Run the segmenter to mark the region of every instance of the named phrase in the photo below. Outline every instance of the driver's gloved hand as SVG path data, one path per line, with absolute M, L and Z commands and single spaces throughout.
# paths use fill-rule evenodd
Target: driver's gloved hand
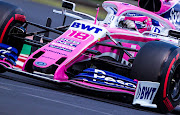
M 128 20 L 124 20 L 123 22 L 126 27 L 126 28 L 136 30 L 136 23 L 135 25 L 134 21 Z
M 136 23 L 135 25 L 134 21 L 128 20 L 124 20 L 120 21 L 118 26 L 124 28 L 135 30 L 136 30 Z

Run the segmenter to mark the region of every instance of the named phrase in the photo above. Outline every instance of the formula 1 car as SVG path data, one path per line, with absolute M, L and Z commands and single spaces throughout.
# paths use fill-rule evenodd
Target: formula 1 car
M 23 12 L 21 9 L 11 4 L 0 1 L 0 43 L 1 41 L 0 48 L 0 72 L 2 73 L 7 71 L 36 79 L 62 84 L 69 85 L 73 88 L 80 87 L 87 90 L 110 93 L 117 93 L 120 95 L 128 95 L 133 97 L 132 104 L 146 107 L 157 108 L 164 113 L 172 111 L 180 102 L 180 51 L 178 38 L 180 38 L 179 25 L 179 10 L 180 0 L 156 0 L 155 2 L 151 0 L 139 0 L 139 7 L 131 5 L 127 3 L 112 1 L 106 1 L 101 5 L 107 12 L 106 18 L 102 21 L 98 21 L 97 16 L 100 8 L 97 9 L 97 14 L 95 18 L 87 14 L 75 11 L 75 3 L 63 0 L 62 3 L 63 10 L 61 11 L 53 10 L 56 13 L 65 15 L 64 22 L 68 16 L 78 19 L 71 23 L 73 24 L 67 26 L 65 25 L 59 27 L 51 28 L 51 19 L 48 18 L 46 26 L 27 21 Z M 31 55 L 27 56 L 22 54 L 22 50 L 25 45 L 32 45 L 32 50 Z M 28 25 L 32 25 L 44 30 L 28 33 L 26 29 Z M 55 39 L 49 38 L 49 33 L 50 31 L 61 35 Z M 86 16 L 91 19 L 85 19 L 78 15 L 73 14 L 75 13 Z M 33 40 L 28 38 L 28 36 L 33 36 Z

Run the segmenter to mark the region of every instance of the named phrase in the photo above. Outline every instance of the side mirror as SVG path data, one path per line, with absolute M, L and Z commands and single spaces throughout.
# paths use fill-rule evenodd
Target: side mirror
M 80 19 L 85 19 L 81 17 L 82 16 L 76 15 L 78 14 L 83 15 L 94 20 L 95 20 L 95 17 L 92 16 L 82 12 L 75 11 L 75 8 L 76 4 L 75 3 L 64 0 L 62 0 L 62 9 L 63 7 L 62 11 L 60 11 L 53 9 L 53 12 L 58 14 L 63 15 L 65 16 L 64 19 L 63 24 L 64 26 L 65 20 L 66 22 L 66 16 L 82 20 Z M 75 14 L 71 13 L 68 12 L 68 10 L 70 10 L 74 12 L 75 13 L 77 13 Z
M 64 0 L 62 0 L 62 7 L 69 10 L 75 11 L 75 5 L 76 7 L 75 3 Z
M 168 35 L 178 38 L 180 38 L 180 31 L 174 30 L 169 30 Z

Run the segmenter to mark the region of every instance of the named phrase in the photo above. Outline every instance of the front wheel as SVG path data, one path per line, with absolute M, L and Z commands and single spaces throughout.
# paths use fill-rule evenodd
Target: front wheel
M 144 45 L 140 50 L 137 55 L 133 63 L 132 68 L 131 74 L 130 78 L 137 79 L 141 81 L 148 81 L 159 82 L 160 86 L 155 98 L 154 103 L 156 103 L 159 109 L 162 113 L 166 113 L 171 111 L 179 104 L 180 100 L 180 48 L 171 44 L 163 42 L 157 41 L 152 41 L 154 42 L 149 42 Z
M 10 33 L 13 27 L 18 27 L 22 26 L 25 22 L 26 21 L 23 11 L 18 7 L 8 3 L 1 1 L 0 2 L 0 43 L 3 43 L 11 46 L 17 49 L 18 50 L 18 54 L 19 54 L 21 50 L 23 45 L 23 41 L 19 39 L 15 39 L 9 36 Z

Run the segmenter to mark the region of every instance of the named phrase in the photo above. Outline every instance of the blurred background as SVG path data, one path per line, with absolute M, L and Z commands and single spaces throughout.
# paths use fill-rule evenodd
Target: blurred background
M 6 0 L 4 1 L 8 1 L 22 8 L 26 14 L 27 20 L 38 23 L 39 24 L 45 25 L 47 17 L 53 18 L 52 19 L 52 27 L 56 27 L 57 26 L 62 25 L 63 19 L 64 17 L 61 15 L 56 14 L 52 12 L 54 10 L 52 9 L 61 10 L 62 6 L 62 0 Z M 95 17 L 97 12 L 96 10 L 97 6 L 98 3 L 100 7 L 100 10 L 98 16 L 98 20 L 103 20 L 107 14 L 105 10 L 101 7 L 103 2 L 108 0 L 66 0 L 69 1 L 73 2 L 77 5 L 76 6 L 75 10 L 81 12 L 86 13 Z M 135 5 L 139 4 L 138 3 L 137 0 L 115 0 L 113 1 L 117 1 L 129 3 Z M 68 25 L 72 23 L 75 19 L 71 18 L 68 17 L 66 22 L 65 25 Z M 30 31 L 38 30 L 36 29 L 38 28 L 31 27 L 27 29 Z M 50 35 L 51 36 L 52 34 L 52 38 L 56 38 L 58 36 L 54 36 L 51 32 Z M 110 0 L 108 1 L 112 1 L 114 0 Z
M 53 9 L 60 10 L 62 9 L 62 0 L 2 0 L 5 1 L 20 7 L 21 8 L 22 8 L 25 13 L 26 17 L 28 21 L 34 22 L 38 24 L 45 25 L 48 17 L 52 19 L 52 23 L 51 27 L 54 27 L 61 26 L 63 22 L 64 16 L 62 15 L 57 14 L 53 13 Z M 96 10 L 97 6 L 98 3 L 100 7 L 100 10 L 98 16 L 98 20 L 103 20 L 107 14 L 105 10 L 101 7 L 103 2 L 108 0 L 68 0 L 67 1 L 75 2 L 76 6 L 75 10 L 81 12 L 86 13 L 90 15 L 95 17 L 97 12 Z M 114 1 L 120 1 L 123 2 L 129 3 L 135 5 L 139 4 L 138 3 L 137 0 L 114 0 Z M 66 20 L 65 25 L 70 25 L 75 19 L 73 18 L 67 17 Z M 37 31 L 40 29 L 33 26 L 28 26 L 28 32 Z M 51 38 L 55 38 L 59 36 L 51 32 L 50 31 L 50 36 Z M 111 0 L 108 1 L 113 1 Z M 84 18 L 83 15 L 82 17 Z
M 98 6 L 96 5 L 99 4 L 101 6 L 104 1 L 108 1 L 106 0 L 67 0 L 75 3 L 76 3 L 76 10 L 79 11 L 90 14 L 90 15 L 95 16 L 96 14 L 96 10 L 94 9 Z M 37 2 L 43 4 L 49 5 L 54 7 L 61 8 L 61 4 L 62 0 L 32 0 L 33 2 Z M 135 5 L 139 4 L 138 3 L 137 1 L 139 0 L 108 0 L 111 1 L 117 1 L 129 3 Z M 100 12 L 98 18 L 101 19 L 105 19 L 103 18 L 107 15 L 106 14 L 102 7 L 100 7 Z

